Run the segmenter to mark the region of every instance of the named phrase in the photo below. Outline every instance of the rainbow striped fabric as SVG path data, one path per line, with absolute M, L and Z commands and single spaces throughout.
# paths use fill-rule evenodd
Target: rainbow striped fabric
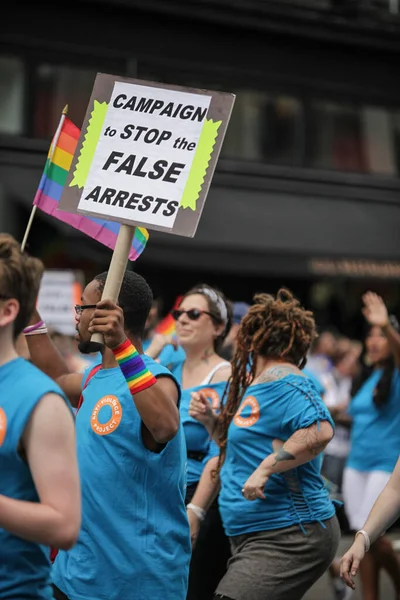
M 51 145 L 44 170 L 33 204 L 46 213 L 70 225 L 110 248 L 114 249 L 120 226 L 118 222 L 113 222 L 58 210 L 58 206 L 67 178 L 80 134 L 79 128 L 65 116 L 59 135 L 55 137 Z M 129 258 L 134 262 L 144 250 L 149 237 L 148 229 L 136 227 Z M 53 152 L 54 141 L 56 145 Z
M 155 384 L 157 381 L 153 374 L 148 369 L 136 349 L 132 344 L 129 339 L 128 339 L 112 351 L 116 359 L 125 378 L 131 393 L 133 395 L 142 391 Z
M 176 323 L 174 319 L 170 313 L 161 320 L 158 324 L 155 329 L 155 333 L 166 335 L 170 335 L 174 336 L 176 332 Z M 173 309 L 179 308 L 181 302 L 184 296 L 178 296 L 175 301 L 174 306 L 173 304 Z

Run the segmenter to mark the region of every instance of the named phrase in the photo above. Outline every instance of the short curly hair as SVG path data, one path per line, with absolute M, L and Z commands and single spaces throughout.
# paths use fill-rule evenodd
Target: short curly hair
M 19 304 L 19 311 L 13 325 L 13 335 L 15 340 L 27 325 L 34 311 L 39 291 L 41 279 L 44 269 L 43 263 L 39 259 L 32 257 L 21 251 L 21 246 L 11 235 L 3 233 L 0 236 L 0 299 L 16 299 Z
M 146 322 L 153 302 L 153 294 L 151 288 L 142 276 L 132 271 L 125 271 L 119 295 L 118 302 L 123 310 L 124 316 L 125 329 L 132 334 L 142 338 L 144 334 Z M 107 271 L 93 277 L 98 284 L 98 288 L 101 295 L 103 291 L 108 273 Z

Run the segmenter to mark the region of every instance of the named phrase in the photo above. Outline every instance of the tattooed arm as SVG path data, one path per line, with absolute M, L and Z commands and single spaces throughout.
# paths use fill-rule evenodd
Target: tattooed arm
M 317 422 L 306 428 L 297 431 L 280 447 L 273 453 L 263 460 L 262 462 L 246 482 L 242 491 L 244 496 L 250 500 L 254 500 L 258 498 L 265 498 L 264 493 L 264 488 L 271 474 L 287 471 L 313 460 L 316 456 L 322 452 L 333 437 L 333 429 L 328 421 Z M 280 442 L 276 439 L 274 442 L 275 447 Z

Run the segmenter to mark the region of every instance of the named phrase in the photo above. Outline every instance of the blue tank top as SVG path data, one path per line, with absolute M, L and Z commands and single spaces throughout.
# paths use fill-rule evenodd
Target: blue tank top
M 53 582 L 72 600 L 97 600 L 104 597 L 110 600 L 145 600 L 160 598 L 168 600 L 185 600 L 191 548 L 185 504 L 186 478 L 186 449 L 182 427 L 160 453 L 153 453 L 144 446 L 142 439 L 142 422 L 120 368 L 98 370 L 83 392 L 84 400 L 76 419 L 78 455 L 82 490 L 82 528 L 77 544 L 69 551 L 60 551 L 53 566 Z M 170 372 L 144 354 L 143 361 L 155 376 L 172 376 Z
M 182 390 L 182 396 L 180 409 L 181 420 L 183 427 L 188 455 L 188 464 L 187 481 L 188 485 L 198 483 L 206 463 L 212 458 L 219 455 L 219 447 L 210 437 L 205 427 L 189 415 L 189 408 L 192 392 L 201 391 L 206 395 L 214 410 L 218 413 L 223 395 L 227 384 L 225 381 L 213 384 L 207 384 L 185 389 Z M 172 373 L 181 384 L 184 360 L 176 363 L 171 366 Z M 203 455 L 201 460 L 190 456 L 191 453 L 199 454 L 199 458 Z
M 35 407 L 47 393 L 56 393 L 64 398 L 62 391 L 55 382 L 30 363 L 21 358 L 17 358 L 0 367 L 0 494 L 14 499 L 38 503 L 39 500 L 28 464 L 19 456 L 18 449 L 21 438 Z M 9 599 L 18 600 L 45 600 L 53 598 L 50 582 L 50 548 L 19 538 L 0 527 L 0 599 L 5 600 Z
M 278 381 L 256 384 L 248 387 L 237 412 L 229 427 L 226 459 L 221 471 L 221 489 L 219 499 L 220 511 L 226 534 L 232 536 L 287 527 L 297 524 L 303 524 L 330 519 L 335 513 L 335 508 L 330 500 L 320 473 L 322 460 L 321 454 L 310 462 L 284 473 L 271 475 L 265 487 L 265 500 L 261 499 L 251 502 L 245 499 L 241 493 L 244 483 L 266 457 L 274 452 L 272 443 L 275 439 L 286 441 L 298 430 L 307 427 L 316 422 L 327 420 L 333 425 L 329 412 L 309 379 L 300 375 L 288 375 Z
M 379 381 L 383 371 L 379 369 L 373 372 L 351 401 L 348 411 L 353 419 L 351 431 L 351 440 L 350 451 L 346 465 L 357 470 L 368 472 L 378 470 L 392 473 L 400 454 L 400 371 L 396 368 L 393 373 L 391 389 L 387 402 L 381 407 L 374 406 L 373 397 L 374 390 Z

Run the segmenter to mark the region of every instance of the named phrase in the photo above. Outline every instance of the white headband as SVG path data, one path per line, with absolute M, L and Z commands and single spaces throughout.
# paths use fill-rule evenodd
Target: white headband
M 216 305 L 222 321 L 227 325 L 228 319 L 228 313 L 226 305 L 224 301 L 220 295 L 214 290 L 206 287 L 201 287 L 203 288 L 199 288 L 199 292 L 208 296 Z

